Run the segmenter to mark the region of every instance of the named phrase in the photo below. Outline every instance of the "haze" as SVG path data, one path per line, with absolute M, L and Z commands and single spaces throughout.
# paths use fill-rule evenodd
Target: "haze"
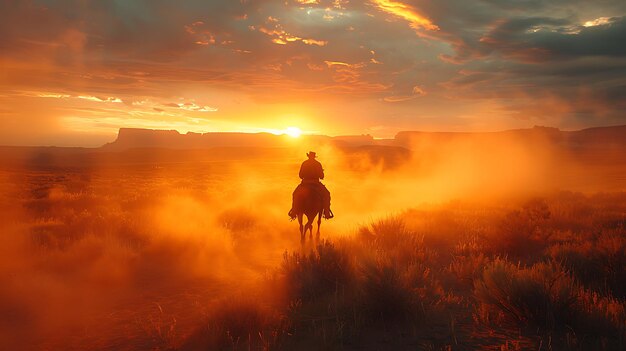
M 472 0 L 135 0 L 1 0 L 0 5 L 0 349 L 15 350 L 460 350 L 623 350 L 626 343 L 626 44 L 626 2 L 622 0 Z M 334 219 L 321 221 L 320 236 L 303 237 L 289 215 L 301 163 L 314 150 L 326 173 L 322 183 L 331 191 Z M 316 178 L 301 183 L 308 195 L 301 207 L 323 211 Z

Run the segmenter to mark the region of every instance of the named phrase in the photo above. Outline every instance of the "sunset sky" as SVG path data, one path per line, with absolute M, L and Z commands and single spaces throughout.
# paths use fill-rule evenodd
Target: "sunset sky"
M 626 0 L 360 0 L 189 0 L 185 1 L 157 0 L 64 1 L 0 0 L 0 145 L 57 145 L 98 146 L 113 140 L 120 126 L 203 132 L 217 131 L 274 132 L 297 126 L 305 132 L 333 135 L 370 134 L 376 137 L 392 137 L 400 130 L 450 131 L 488 131 L 546 125 L 568 130 L 594 126 L 626 124 Z

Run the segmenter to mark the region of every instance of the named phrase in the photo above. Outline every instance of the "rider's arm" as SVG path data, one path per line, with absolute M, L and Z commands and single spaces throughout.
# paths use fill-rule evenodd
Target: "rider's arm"
M 305 164 L 303 163 L 300 168 L 299 173 L 299 177 L 300 179 L 304 179 L 304 172 Z

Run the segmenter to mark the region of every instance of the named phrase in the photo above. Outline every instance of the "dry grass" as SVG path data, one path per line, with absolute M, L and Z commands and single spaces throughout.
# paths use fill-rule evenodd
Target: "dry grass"
M 626 248 L 626 193 L 588 195 L 563 193 L 526 201 L 483 204 L 456 202 L 433 207 L 424 206 L 373 222 L 340 239 L 321 229 L 327 239 L 310 248 L 301 248 L 293 223 L 275 219 L 285 211 L 269 206 L 260 215 L 243 202 L 224 207 L 223 200 L 213 192 L 189 187 L 166 176 L 148 183 L 140 176 L 117 183 L 106 179 L 83 179 L 77 174 L 66 174 L 64 179 L 49 179 L 50 175 L 27 178 L 5 192 L 11 197 L 0 199 L 4 235 L 1 247 L 0 336 L 8 349 L 74 349 L 97 348 L 211 350 L 425 349 L 436 350 L 499 349 L 616 350 L 625 348 Z M 258 194 L 253 200 L 274 198 L 272 192 Z
M 505 260 L 497 259 L 485 268 L 480 279 L 475 282 L 474 295 L 479 303 L 492 307 L 496 313 L 502 313 L 506 316 L 524 324 L 531 324 L 547 330 L 553 330 L 557 328 L 563 328 L 574 319 L 579 301 L 577 294 L 579 289 L 567 271 L 565 271 L 558 265 L 550 263 L 539 263 L 529 267 L 523 267 L 511 263 Z
M 545 347 L 549 349 L 610 350 L 623 348 L 626 334 L 622 282 L 625 229 L 619 226 L 624 215 L 619 205 L 598 196 L 595 211 L 606 211 L 597 218 L 579 220 L 580 211 L 563 212 L 565 206 L 580 207 L 580 199 L 565 193 L 551 198 L 530 200 L 515 207 L 498 208 L 480 212 L 470 205 L 455 204 L 451 207 L 419 212 L 411 211 L 404 215 L 382 219 L 360 229 L 354 237 L 321 245 L 319 253 L 313 252 L 303 259 L 299 254 L 285 257 L 290 284 L 300 291 L 296 311 L 311 311 L 322 306 L 329 306 L 328 312 L 317 317 L 341 322 L 330 326 L 334 339 L 323 344 L 325 348 L 364 347 L 354 336 L 392 328 L 404 337 L 404 343 L 394 345 L 401 348 L 429 337 L 421 333 L 427 323 L 438 341 L 429 347 L 444 349 L 448 345 L 473 345 L 478 330 L 489 329 L 492 340 L 481 338 L 480 342 L 504 349 L 519 349 Z M 318 333 L 319 325 L 301 325 L 299 338 L 309 330 L 314 334 Z M 320 257 L 330 248 L 333 259 L 324 261 Z M 294 258 L 300 258 L 300 268 L 296 269 Z M 393 331 L 379 338 L 393 338 Z M 317 283 L 304 286 L 302 280 Z M 572 227 L 565 225 L 571 219 Z

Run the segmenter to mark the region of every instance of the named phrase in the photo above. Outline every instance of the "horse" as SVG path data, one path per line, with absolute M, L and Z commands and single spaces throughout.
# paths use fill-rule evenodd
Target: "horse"
M 310 231 L 310 237 L 312 240 L 312 234 L 313 222 L 317 216 L 317 230 L 316 237 L 319 238 L 320 234 L 320 228 L 323 210 L 323 201 L 322 194 L 318 190 L 316 184 L 309 184 L 303 183 L 298 187 L 294 193 L 294 210 L 298 220 L 301 238 L 301 242 L 304 242 L 306 238 L 306 232 Z M 303 227 L 303 216 L 307 215 L 307 222 Z

